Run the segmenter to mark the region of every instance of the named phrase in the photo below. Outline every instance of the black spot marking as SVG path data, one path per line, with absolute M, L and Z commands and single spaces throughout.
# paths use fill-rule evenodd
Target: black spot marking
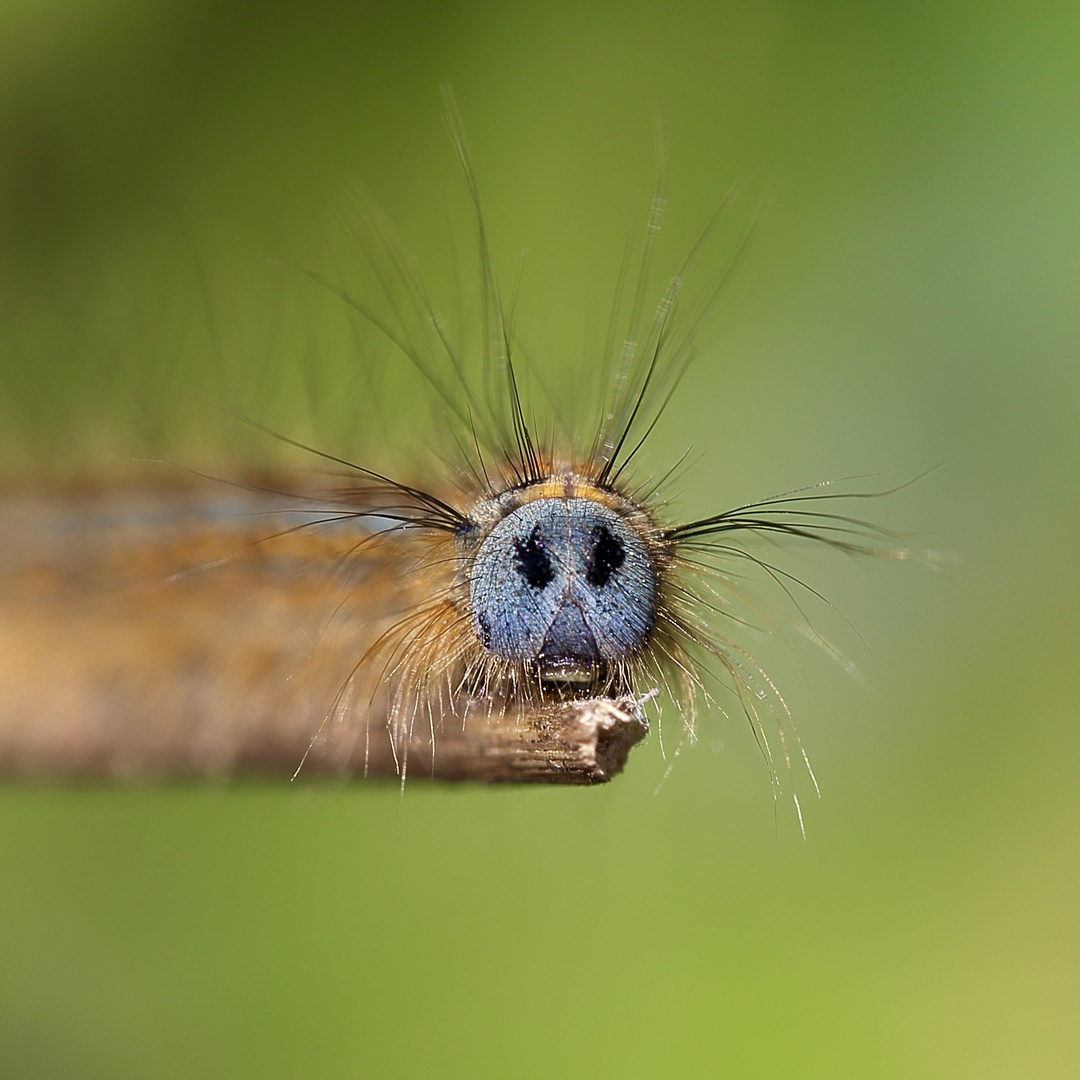
M 514 541 L 516 553 L 517 570 L 530 586 L 535 589 L 544 589 L 555 577 L 550 559 L 545 549 L 539 525 L 536 524 L 527 540 L 518 539 Z
M 477 625 L 481 644 L 486 648 L 491 646 L 492 632 L 489 619 L 482 613 L 477 613 Z
M 622 566 L 626 556 L 622 542 L 609 531 L 605 525 L 593 526 L 592 533 L 593 545 L 586 568 L 586 580 L 589 585 L 600 588 L 606 585 L 614 572 Z

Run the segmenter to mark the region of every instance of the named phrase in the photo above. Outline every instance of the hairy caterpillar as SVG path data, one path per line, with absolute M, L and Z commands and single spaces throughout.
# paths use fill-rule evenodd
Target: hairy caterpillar
M 741 185 L 733 187 L 650 311 L 648 283 L 664 205 L 662 186 L 654 197 L 639 254 L 621 272 L 605 351 L 595 365 L 605 392 L 590 425 L 576 432 L 538 423 L 525 402 L 529 368 L 522 364 L 513 326 L 514 299 L 505 304 L 493 266 L 477 184 L 454 102 L 446 93 L 448 126 L 471 202 L 480 274 L 481 348 L 468 351 L 452 336 L 412 261 L 379 214 L 369 209 L 361 249 L 376 271 L 382 303 L 306 270 L 379 334 L 427 382 L 445 416 L 454 465 L 422 487 L 314 449 L 348 478 L 331 491 L 289 490 L 273 507 L 279 526 L 252 526 L 203 497 L 190 501 L 188 522 L 177 536 L 145 535 L 62 553 L 63 587 L 21 565 L 20 589 L 9 590 L 0 687 L 28 686 L 0 701 L 0 767 L 27 772 L 109 772 L 223 772 L 272 762 L 409 775 L 410 755 L 423 751 L 421 774 L 593 782 L 611 777 L 645 729 L 642 706 L 659 693 L 675 702 L 690 739 L 700 704 L 716 705 L 708 680 L 718 673 L 751 724 L 776 789 L 794 751 L 809 768 L 783 695 L 740 638 L 751 616 L 769 625 L 774 616 L 740 580 L 743 566 L 760 571 L 797 614 L 802 633 L 832 652 L 802 614 L 797 590 L 817 593 L 753 547 L 761 539 L 807 541 L 850 554 L 905 556 L 888 534 L 836 505 L 875 494 L 816 485 L 688 521 L 669 521 L 661 493 L 671 472 L 643 479 L 635 472 L 639 456 L 694 354 L 695 339 L 748 248 L 752 224 L 716 282 L 688 311 L 680 309 L 686 275 Z M 592 759 L 583 766 L 566 732 L 582 718 L 624 737 L 609 754 L 594 740 Z M 48 676 L 62 654 L 68 682 L 58 690 Z M 253 485 L 250 508 L 265 508 L 270 485 Z M 95 597 L 72 604 L 72 582 Z M 305 639 L 303 627 L 323 620 L 321 633 Z M 160 524 L 159 508 L 144 517 Z

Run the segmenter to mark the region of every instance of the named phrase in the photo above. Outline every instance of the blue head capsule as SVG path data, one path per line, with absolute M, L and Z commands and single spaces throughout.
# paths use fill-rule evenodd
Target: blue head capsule
M 485 649 L 504 660 L 538 662 L 542 676 L 556 681 L 590 682 L 608 662 L 625 659 L 644 648 L 654 624 L 658 580 L 646 542 L 625 519 L 608 507 L 588 498 L 540 498 L 520 506 L 497 522 L 479 546 L 470 574 L 470 596 L 475 630 Z

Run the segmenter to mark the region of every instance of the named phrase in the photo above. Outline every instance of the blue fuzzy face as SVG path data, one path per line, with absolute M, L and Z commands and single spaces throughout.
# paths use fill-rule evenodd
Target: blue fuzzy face
M 654 624 L 658 581 L 646 543 L 621 516 L 597 502 L 582 498 L 540 498 L 513 511 L 496 524 L 480 545 L 471 571 L 470 590 L 474 625 L 481 644 L 491 653 L 508 661 L 538 661 L 543 677 L 581 682 L 591 678 L 603 663 L 627 659 L 645 646 Z

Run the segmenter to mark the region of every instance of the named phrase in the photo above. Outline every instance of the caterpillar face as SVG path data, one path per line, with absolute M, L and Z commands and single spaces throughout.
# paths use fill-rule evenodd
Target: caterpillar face
M 656 618 L 662 558 L 656 530 L 637 507 L 574 476 L 566 474 L 482 503 L 459 534 L 458 545 L 468 569 L 468 605 L 479 644 L 500 660 L 532 664 L 543 682 L 591 686 L 606 680 L 612 664 L 629 661 L 647 648 Z

